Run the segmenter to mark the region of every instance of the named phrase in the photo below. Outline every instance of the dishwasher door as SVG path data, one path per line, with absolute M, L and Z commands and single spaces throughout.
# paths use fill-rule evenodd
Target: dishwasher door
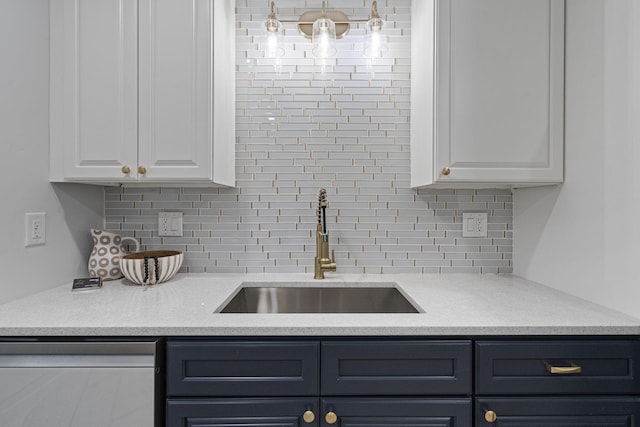
M 143 342 L 40 342 L 0 343 L 0 425 L 10 427 L 154 427 L 154 422 L 156 341 Z

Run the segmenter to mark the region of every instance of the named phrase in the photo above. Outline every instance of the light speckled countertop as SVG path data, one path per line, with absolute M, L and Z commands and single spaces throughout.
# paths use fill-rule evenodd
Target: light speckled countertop
M 199 274 L 195 275 L 179 275 L 169 282 L 149 287 L 147 291 L 123 281 L 106 282 L 100 290 L 72 292 L 70 283 L 0 306 L 0 336 L 337 336 L 395 335 L 404 336 L 535 335 L 640 335 L 640 320 L 622 314 L 514 276 L 482 275 L 353 275 L 333 274 L 324 281 L 315 281 L 307 274 L 228 275 Z M 314 286 L 324 285 L 339 286 L 349 282 L 372 284 L 394 282 L 425 313 L 411 314 L 224 314 L 214 313 L 244 282 L 268 282 Z

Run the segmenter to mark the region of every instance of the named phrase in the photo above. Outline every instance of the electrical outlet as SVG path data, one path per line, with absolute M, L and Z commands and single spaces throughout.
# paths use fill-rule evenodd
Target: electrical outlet
M 487 227 L 488 217 L 487 213 L 474 213 L 468 212 L 463 214 L 463 237 L 487 237 L 487 233 L 488 225 Z
M 159 212 L 159 229 L 158 236 L 183 236 L 183 212 Z
M 25 247 L 29 247 L 39 245 L 44 245 L 46 242 L 46 213 L 25 213 Z

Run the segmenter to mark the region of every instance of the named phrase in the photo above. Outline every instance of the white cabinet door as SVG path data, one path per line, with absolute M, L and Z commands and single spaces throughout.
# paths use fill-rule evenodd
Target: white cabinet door
M 51 181 L 74 181 L 92 183 L 116 183 L 139 182 L 235 185 L 235 14 L 234 0 L 50 0 L 51 26 Z
M 134 173 L 137 159 L 137 3 L 127 0 L 51 0 L 51 177 L 53 181 L 68 180 L 119 180 L 136 179 L 135 173 L 125 174 L 121 169 L 128 165 Z
M 530 185 L 562 182 L 563 176 L 563 114 L 564 2 L 559 0 L 452 0 L 432 2 L 417 7 L 418 1 L 414 2 L 415 11 L 423 18 L 428 15 L 435 24 L 435 32 L 427 37 L 432 48 L 431 61 L 422 59 L 415 62 L 413 78 L 431 73 L 431 79 L 418 85 L 412 99 L 414 106 L 412 121 L 412 161 L 412 186 L 437 184 L 454 185 L 467 184 Z M 413 39 L 413 60 L 424 42 Z
M 213 119 L 212 102 L 213 95 L 212 78 L 213 55 L 212 36 L 212 0 L 140 0 L 139 103 L 139 164 L 146 168 L 146 174 L 141 174 L 140 180 L 193 179 L 211 179 L 212 161 L 212 123 Z

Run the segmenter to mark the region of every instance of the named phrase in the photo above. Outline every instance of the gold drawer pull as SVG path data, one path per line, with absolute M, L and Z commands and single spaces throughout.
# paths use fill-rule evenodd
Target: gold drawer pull
M 546 362 L 546 367 L 548 372 L 552 374 L 564 375 L 569 374 L 577 374 L 582 372 L 582 367 L 573 363 L 570 364 L 570 366 L 556 366 L 552 365 L 548 362 Z
M 142 175 L 146 174 L 147 172 L 147 171 L 146 167 L 142 166 L 139 166 L 138 169 L 138 173 Z
M 485 420 L 489 423 L 494 423 L 497 419 L 497 415 L 494 411 L 490 410 L 489 410 L 485 412 Z
M 441 171 L 442 175 L 447 176 L 451 173 L 451 171 L 450 167 L 443 167 Z
M 123 174 L 129 174 L 131 170 L 129 166 L 125 165 L 123 166 L 122 166 L 121 170 Z
M 338 418 L 336 414 L 332 411 L 331 411 L 326 414 L 325 419 L 326 423 L 332 425 L 336 423 Z

